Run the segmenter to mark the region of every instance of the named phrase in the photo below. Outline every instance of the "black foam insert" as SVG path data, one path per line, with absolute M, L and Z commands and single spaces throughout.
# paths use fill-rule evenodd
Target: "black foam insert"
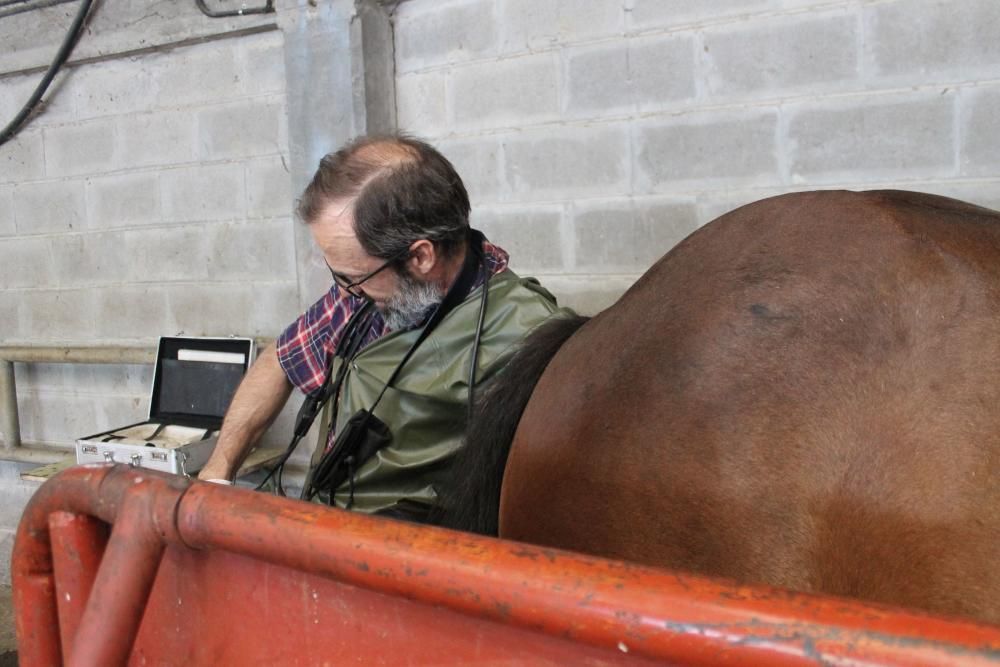
M 250 342 L 246 340 L 162 338 L 160 344 L 152 400 L 151 419 L 172 423 L 207 428 L 218 428 L 233 396 L 250 363 Z M 244 354 L 244 364 L 203 361 L 179 360 L 177 355 L 181 349 L 221 352 L 232 352 Z

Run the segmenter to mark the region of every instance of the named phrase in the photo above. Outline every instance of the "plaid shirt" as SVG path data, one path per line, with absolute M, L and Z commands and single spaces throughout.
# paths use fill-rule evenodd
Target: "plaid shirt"
M 329 291 L 285 330 L 277 339 L 277 353 L 279 362 L 290 382 L 306 394 L 312 394 L 322 387 L 331 364 L 331 358 L 343 332 L 344 327 L 354 312 L 364 304 L 364 300 L 347 294 L 334 283 Z M 509 256 L 506 251 L 486 241 L 483 245 L 486 269 L 489 277 L 507 269 Z M 389 332 L 380 313 L 375 312 L 371 327 L 361 346 L 365 347 Z M 483 284 L 487 277 L 481 269 L 473 289 Z M 412 328 L 422 326 L 422 321 Z

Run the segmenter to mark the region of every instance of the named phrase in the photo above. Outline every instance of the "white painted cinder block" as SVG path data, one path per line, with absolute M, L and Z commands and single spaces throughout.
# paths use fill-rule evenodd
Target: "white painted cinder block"
M 477 207 L 472 210 L 471 223 L 482 231 L 490 241 L 500 246 L 510 254 L 510 267 L 522 275 L 532 275 L 538 272 L 557 272 L 566 268 L 568 264 L 564 251 L 570 244 L 563 234 L 563 206 L 559 204 L 524 206 L 519 205 L 509 206 Z
M 291 188 L 291 179 L 286 156 L 278 155 L 244 161 L 247 202 L 247 216 L 251 218 L 272 217 L 287 217 L 293 212 L 294 204 Z
M 1000 171 L 1000 84 L 986 87 L 963 90 L 961 101 L 963 112 L 958 124 L 961 140 L 961 170 L 963 175 L 976 176 L 996 176 Z
M 140 113 L 115 117 L 119 147 L 118 161 L 121 168 L 130 168 L 148 166 L 167 166 L 194 162 L 196 153 L 197 109 L 182 109 L 175 111 L 163 111 Z
M 14 202 L 13 195 L 14 187 L 11 185 L 0 185 L 0 237 L 14 235 L 16 232 L 14 212 Z
M 187 335 L 201 336 L 258 335 L 251 330 L 250 321 L 255 305 L 255 286 L 242 282 L 238 283 L 217 283 L 207 287 L 202 283 L 175 284 L 163 289 L 166 299 L 168 330 L 182 331 Z
M 406 72 L 452 62 L 458 62 L 495 55 L 497 51 L 497 36 L 493 0 L 448 0 L 444 2 L 400 4 L 395 13 L 395 34 L 396 62 L 399 71 Z
M 292 279 L 273 282 L 258 282 L 253 285 L 253 308 L 247 315 L 248 319 L 244 327 L 248 335 L 272 337 L 276 336 L 297 318 L 306 307 L 299 304 L 298 289 L 297 282 Z
M 43 237 L 31 236 L 18 238 L 6 238 L 0 241 L 0 284 L 5 288 L 30 287 L 52 284 L 53 278 L 53 264 L 49 239 Z
M 26 440 L 70 448 L 77 438 L 147 419 L 148 411 L 148 390 L 144 394 L 129 397 L 114 394 L 103 391 L 103 387 L 91 387 L 84 391 L 65 389 L 57 391 L 19 392 L 19 406 L 22 428 L 22 437 Z
M 119 280 L 125 283 L 167 283 L 179 281 L 203 281 L 208 277 L 210 263 L 214 254 L 213 246 L 209 242 L 213 228 L 223 223 L 212 223 L 203 222 L 189 224 L 127 230 L 118 234 L 119 255 L 124 259 Z
M 995 78 L 1000 59 L 1000 41 L 996 37 L 1000 24 L 1000 4 L 994 0 L 952 0 L 945 2 L 934 0 L 898 0 L 894 2 L 866 4 L 866 56 L 873 74 L 879 77 L 924 83 L 943 81 L 968 81 L 980 78 Z
M 286 130 L 287 124 L 282 101 L 264 102 L 260 100 L 251 100 L 232 105 L 214 106 L 198 111 L 198 159 L 208 161 L 279 153 L 287 145 Z
M 295 271 L 295 258 L 293 228 L 294 223 L 291 217 L 265 220 L 216 224 L 200 231 L 202 245 L 214 249 L 207 259 L 208 278 L 213 281 L 275 281 L 293 275 Z
M 202 284 L 175 284 L 164 288 L 168 318 L 168 330 L 199 336 L 276 336 L 300 314 L 297 296 L 297 285 L 295 281 L 268 282 L 242 282 L 216 283 L 210 286 Z
M 26 391 L 35 391 L 52 393 L 65 390 L 67 383 L 76 383 L 84 388 L 78 391 L 85 393 L 100 393 L 118 396 L 133 397 L 149 393 L 153 376 L 153 364 L 77 364 L 37 363 L 35 364 L 15 364 L 16 385 Z
M 575 243 L 575 267 L 578 272 L 627 274 L 644 272 L 675 245 L 698 227 L 696 208 L 693 198 L 675 198 L 649 197 L 612 200 L 599 200 L 582 203 L 573 207 L 572 218 Z
M 45 286 L 75 288 L 120 283 L 127 273 L 130 257 L 117 235 L 106 232 L 83 232 L 78 233 L 54 235 L 48 239 L 54 268 L 54 280 Z
M 158 81 L 153 65 L 159 56 L 149 55 L 127 60 L 113 60 L 79 68 L 73 75 L 67 87 L 61 94 L 73 96 L 77 120 L 101 118 L 123 114 L 147 111 L 154 108 Z
M 565 50 L 567 90 L 565 112 L 573 115 L 591 117 L 595 115 L 614 113 L 626 113 L 634 111 L 635 101 L 633 94 L 635 89 L 630 74 L 629 41 L 621 40 Z M 693 70 L 689 69 L 688 74 L 693 86 Z
M 507 54 L 542 49 L 558 44 L 569 44 L 623 34 L 627 3 L 604 0 L 549 0 L 545 2 L 534 0 L 505 0 L 496 4 L 499 16 L 500 46 L 501 53 Z
M 107 341 L 138 340 L 149 340 L 174 331 L 168 311 L 165 290 L 161 284 L 150 284 L 140 285 L 118 285 L 102 287 L 96 291 L 96 311 L 99 315 L 96 324 L 96 336 L 101 340 Z
M 429 71 L 431 72 L 401 74 L 396 81 L 398 99 L 406 102 L 397 106 L 397 121 L 401 130 L 408 130 L 425 135 L 445 132 L 448 126 L 447 93 L 447 76 L 441 71 Z
M 181 106 L 193 106 L 216 102 L 229 102 L 245 95 L 246 90 L 242 72 L 243 66 L 237 62 L 237 55 L 231 42 L 225 40 L 197 44 L 158 54 L 149 59 L 148 68 L 142 70 L 139 76 L 152 78 L 155 82 L 150 108 L 175 108 Z
M 629 27 L 638 30 L 686 25 L 724 22 L 763 11 L 781 9 L 783 0 L 713 0 L 709 2 L 692 2 L 688 0 L 631 0 L 631 6 L 628 12 Z
M 244 91 L 251 95 L 284 95 L 286 76 L 284 56 L 284 43 L 283 34 L 279 31 L 272 31 L 244 37 L 235 41 L 234 47 L 238 74 L 242 81 Z
M 99 174 L 113 170 L 116 147 L 115 132 L 113 122 L 104 118 L 79 124 L 61 125 L 45 128 L 43 132 L 46 170 L 47 176 L 54 177 Z
M 498 136 L 477 136 L 469 138 L 433 141 L 434 145 L 453 165 L 463 182 L 474 205 L 497 201 L 506 195 L 509 190 L 501 166 L 501 144 Z
M 564 113 L 578 117 L 603 116 L 657 108 L 693 98 L 696 93 L 695 43 L 692 35 L 662 35 L 600 43 L 566 50 L 567 100 Z
M 192 166 L 168 170 L 161 173 L 160 180 L 162 190 L 161 197 L 164 219 L 171 221 L 228 220 L 244 216 L 246 200 L 243 165 L 236 163 L 224 163 Z
M 797 14 L 789 17 L 763 18 L 705 29 L 702 34 L 704 57 L 707 65 L 708 91 L 713 97 L 744 96 L 748 94 L 759 97 L 791 92 L 820 92 L 855 82 L 860 74 L 858 45 L 861 39 L 860 22 L 856 12 L 839 10 L 825 13 Z
M 67 66 L 61 69 L 53 80 L 31 118 L 30 127 L 34 129 L 40 129 L 51 124 L 72 121 L 76 119 L 74 96 L 65 92 L 79 68 Z M 14 75 L 0 79 L 0 118 L 6 123 L 13 119 L 21 110 L 31 97 L 39 83 L 40 74 L 33 74 Z
M 877 179 L 953 175 L 957 169 L 955 153 L 955 94 L 934 94 L 844 99 L 823 103 L 807 103 L 790 107 L 788 127 L 790 169 L 793 179 L 821 183 L 827 180 L 842 180 L 855 173 Z
M 558 86 L 558 60 L 553 52 L 496 61 L 489 61 L 456 68 L 451 82 L 454 107 L 454 123 L 459 128 L 471 128 L 487 126 L 519 126 L 557 118 L 559 109 Z
M 109 176 L 89 178 L 86 182 L 86 196 L 90 226 L 94 229 L 108 229 L 129 226 L 157 224 L 161 218 L 159 174 L 155 172 L 137 172 L 133 173 L 120 173 Z
M 56 181 L 30 182 L 17 185 L 14 190 L 14 209 L 18 234 L 28 235 L 42 233 L 79 231 L 86 228 L 86 210 L 84 192 L 84 181 L 80 179 L 66 179 Z
M 635 123 L 634 138 L 637 192 L 681 191 L 728 187 L 737 184 L 763 185 L 780 181 L 777 139 L 778 135 L 778 114 L 776 109 L 754 108 L 722 112 L 694 113 L 677 117 L 657 118 Z
M 690 34 L 669 35 L 630 39 L 628 52 L 629 64 L 629 78 L 632 83 L 632 96 L 639 111 L 653 110 L 693 98 L 697 93 L 697 60 L 695 56 L 700 44 Z
M 506 135 L 502 139 L 505 177 L 510 188 L 510 199 L 520 201 L 534 201 L 547 199 L 577 197 L 592 197 L 604 194 L 623 194 L 628 192 L 632 166 L 629 155 L 627 126 L 621 123 L 603 123 L 583 126 L 561 127 L 544 127 Z
M 19 327 L 18 332 L 11 334 L 19 340 L 34 343 L 41 341 L 92 341 L 97 333 L 96 324 L 99 317 L 97 293 L 99 288 L 75 288 L 41 289 L 35 288 L 16 291 Z
M 42 135 L 40 131 L 32 129 L 23 131 L 2 146 L 0 150 L 0 183 L 20 183 L 44 177 L 44 153 Z
M 22 336 L 21 332 L 24 325 L 19 313 L 21 306 L 21 295 L 23 291 L 8 288 L 0 291 L 0 338 L 6 341 L 15 341 L 20 340 Z

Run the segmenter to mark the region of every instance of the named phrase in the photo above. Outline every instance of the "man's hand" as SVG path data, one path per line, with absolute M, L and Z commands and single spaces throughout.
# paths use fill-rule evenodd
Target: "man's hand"
M 224 482 L 229 484 L 233 483 L 231 477 L 235 476 L 228 465 L 211 460 L 199 472 L 197 476 L 200 480 L 220 483 Z

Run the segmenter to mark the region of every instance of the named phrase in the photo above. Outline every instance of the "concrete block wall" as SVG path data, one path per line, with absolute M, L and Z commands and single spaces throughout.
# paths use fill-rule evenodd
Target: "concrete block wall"
M 539 276 L 564 302 L 590 313 L 607 306 L 661 255 L 698 226 L 741 204 L 794 189 L 900 187 L 942 193 L 1000 209 L 1000 3 L 983 0 L 404 0 L 393 12 L 397 125 L 438 144 L 460 169 L 475 203 L 474 222 L 513 254 L 515 270 Z M 161 334 L 273 336 L 323 289 L 329 277 L 291 216 L 292 200 L 322 154 L 387 114 L 388 107 L 362 108 L 386 93 L 360 62 L 391 48 L 359 52 L 353 41 L 361 23 L 354 0 L 278 0 L 278 16 L 205 19 L 190 2 L 103 0 L 74 57 L 87 59 L 58 76 L 42 112 L 15 141 L 0 147 L 0 343 L 151 343 Z M 141 419 L 146 413 L 151 367 L 38 365 L 16 367 L 24 440 L 66 446 L 79 436 Z M 77 7 L 69 3 L 0 19 L 0 123 L 12 117 L 33 88 Z M 12 508 L 27 498 L 12 465 L 0 470 L 0 501 Z M 289 432 L 294 402 L 265 442 L 280 446 Z M 0 552 L 9 544 L 0 515 Z M 360 79 L 373 90 L 351 88 Z
M 139 4 L 112 0 L 101 4 L 75 55 L 97 59 L 65 69 L 47 97 L 51 101 L 14 141 L 0 148 L 0 340 L 4 344 L 154 344 L 159 335 L 275 336 L 300 310 L 287 120 L 283 33 L 268 20 L 212 22 L 189 3 L 160 3 L 156 12 L 136 12 Z M 15 365 L 23 440 L 67 447 L 76 437 L 145 419 L 153 369 L 148 366 Z M 35 69 L 50 59 L 77 5 L 62 5 L 0 20 L 0 41 L 6 45 L 0 61 L 0 120 L 4 125 L 16 113 L 42 75 Z
M 512 253 L 515 271 L 537 275 L 566 302 L 587 313 L 605 308 L 661 255 L 698 226 L 744 203 L 792 190 L 824 188 L 899 188 L 935 192 L 1000 209 L 1000 3 L 990 0 L 582 0 L 406 0 L 394 13 L 399 127 L 437 143 L 459 168 L 474 200 L 474 222 Z

